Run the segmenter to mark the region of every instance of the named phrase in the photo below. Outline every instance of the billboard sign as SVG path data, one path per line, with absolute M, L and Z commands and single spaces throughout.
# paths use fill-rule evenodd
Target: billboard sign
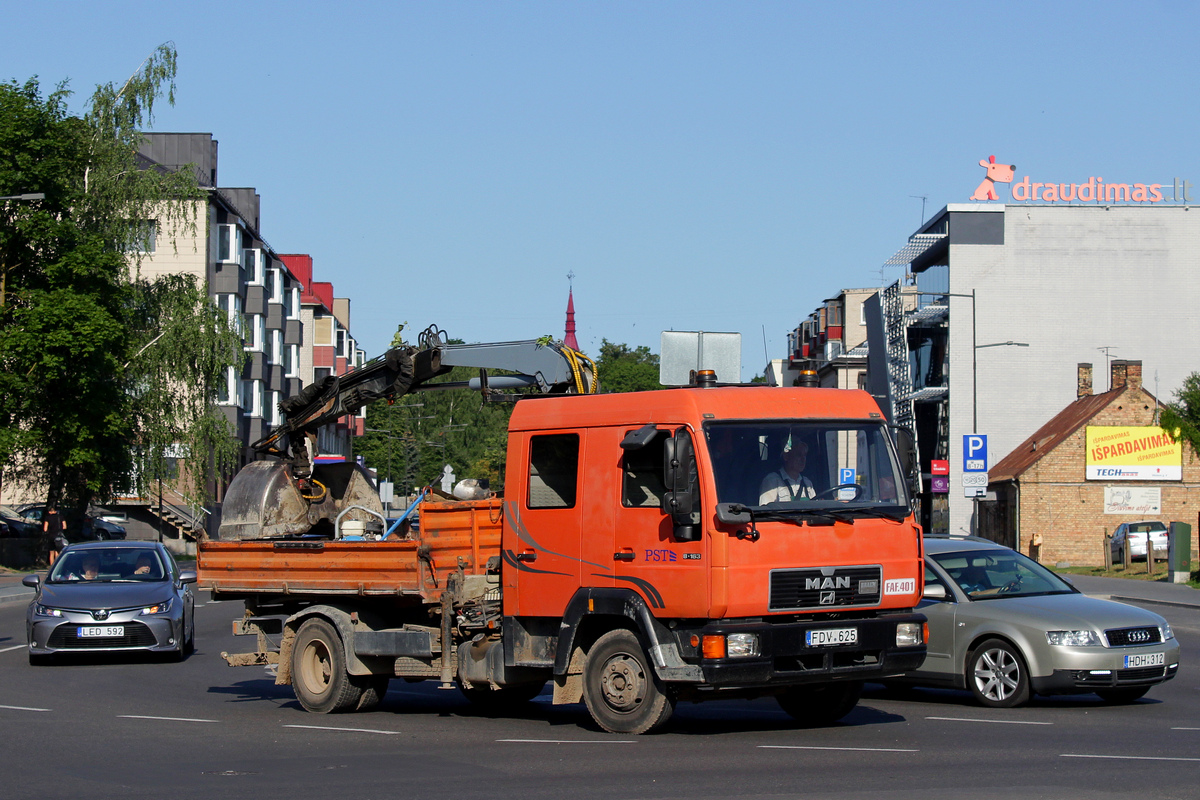
M 1086 426 L 1086 479 L 1105 481 L 1128 480 L 1182 481 L 1182 446 L 1160 427 Z

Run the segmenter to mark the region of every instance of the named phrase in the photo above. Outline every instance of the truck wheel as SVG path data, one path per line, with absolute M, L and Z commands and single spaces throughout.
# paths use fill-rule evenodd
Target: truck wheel
M 862 682 L 849 681 L 818 685 L 792 687 L 777 696 L 777 701 L 782 709 L 805 727 L 816 727 L 833 724 L 851 712 L 857 704 L 863 688 Z
M 668 720 L 673 712 L 673 700 L 654 672 L 636 635 L 632 631 L 617 629 L 602 635 L 588 652 L 584 668 L 584 699 L 591 716 L 603 730 L 615 733 L 643 734 L 658 728 Z
M 357 685 L 361 688 L 362 692 L 354 710 L 362 712 L 373 710 L 384 700 L 391 677 L 384 675 L 370 675 L 366 676 L 348 675 L 348 678 L 352 684 Z
M 316 713 L 336 713 L 358 708 L 363 692 L 362 682 L 352 680 L 346 669 L 346 660 L 342 642 L 334 627 L 324 619 L 312 618 L 301 624 L 292 652 L 292 669 L 293 687 L 298 700 L 306 710 Z

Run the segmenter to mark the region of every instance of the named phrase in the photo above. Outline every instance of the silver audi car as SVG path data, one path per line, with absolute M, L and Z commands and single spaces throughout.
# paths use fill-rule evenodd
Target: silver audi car
M 995 707 L 1011 707 L 1023 704 L 1034 694 L 1093 693 L 1109 703 L 1129 703 L 1141 697 L 1152 687 L 1177 675 L 1180 647 L 1167 621 L 1155 613 L 1126 604 L 1085 596 L 1064 580 L 1026 556 L 983 539 L 926 537 L 925 592 L 919 610 L 928 617 L 927 657 L 920 668 L 905 675 L 902 682 L 969 689 L 980 704 Z
M 182 660 L 194 647 L 194 596 L 190 587 L 198 580 L 194 571 L 181 571 L 167 549 L 157 542 L 101 542 L 78 543 L 64 548 L 44 581 L 34 574 L 23 579 L 23 583 L 38 590 L 27 611 L 27 639 L 30 664 L 46 664 L 56 653 L 137 650 L 162 653 Z

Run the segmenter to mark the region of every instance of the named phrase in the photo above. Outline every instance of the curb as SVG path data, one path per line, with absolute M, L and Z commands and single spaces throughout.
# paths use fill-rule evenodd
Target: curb
M 0 605 L 21 601 L 28 602 L 33 599 L 35 593 L 32 590 L 27 592 L 10 594 L 0 594 Z
M 1200 610 L 1200 604 L 1154 599 L 1140 598 L 1116 595 L 1108 595 L 1109 599 L 1116 601 L 1135 604 L 1147 604 L 1160 605 L 1193 610 Z

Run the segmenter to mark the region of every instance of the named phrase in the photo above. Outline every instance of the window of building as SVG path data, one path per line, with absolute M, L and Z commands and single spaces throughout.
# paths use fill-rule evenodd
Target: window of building
M 127 252 L 152 254 L 156 252 L 157 226 L 157 220 L 143 220 L 130 223 L 130 231 L 131 239 L 126 249 Z
M 234 294 L 218 294 L 216 297 L 216 306 L 227 315 L 229 323 L 240 336 L 244 336 L 244 328 L 242 310 L 242 299 L 240 295 Z
M 269 302 L 280 304 L 284 303 L 284 276 L 282 270 L 275 268 L 270 268 L 267 273 L 267 283 L 269 290 Z
M 261 418 L 263 414 L 264 400 L 264 389 L 262 380 L 244 380 L 241 385 L 241 400 L 240 405 L 248 416 Z
M 348 340 L 349 342 L 348 332 L 339 326 L 336 331 L 336 356 L 346 358 L 348 354 Z
M 578 477 L 579 434 L 548 434 L 530 437 L 530 449 L 527 504 L 529 509 L 548 508 L 571 508 L 575 506 Z
M 256 248 L 249 248 L 244 250 L 243 259 L 243 263 L 247 271 L 247 284 L 258 286 L 264 285 L 265 279 L 265 265 L 262 251 Z
M 319 316 L 314 318 L 313 325 L 313 340 L 312 344 L 315 346 L 331 346 L 335 344 L 334 331 L 334 318 L 330 316 Z
M 313 380 L 314 384 L 323 382 L 327 378 L 333 374 L 333 370 L 331 368 L 319 367 L 314 369 L 314 376 Z
M 240 390 L 238 385 L 239 381 L 236 371 L 233 367 L 228 367 L 226 371 L 225 381 L 218 381 L 217 390 L 217 404 L 222 405 L 233 405 L 237 404 Z
M 233 224 L 222 224 L 217 226 L 217 260 L 221 262 L 242 264 L 243 246 L 243 234 L 240 226 Z
M 282 330 L 274 329 L 270 331 L 271 345 L 269 351 L 269 363 L 273 365 L 278 365 L 283 363 L 283 351 L 284 351 Z
M 280 397 L 280 392 L 276 390 L 272 390 L 269 394 L 268 423 L 271 427 L 275 427 L 281 424 L 281 413 L 279 409 Z
M 258 314 L 247 315 L 246 326 L 246 330 L 244 336 L 244 349 L 248 351 L 257 352 L 262 352 L 264 348 L 265 333 L 263 316 Z
M 287 318 L 291 320 L 295 320 L 300 318 L 300 313 L 301 303 L 300 299 L 301 291 L 299 286 L 292 286 L 288 292 L 287 314 Z
M 283 363 L 285 377 L 294 378 L 299 376 L 299 344 L 284 345 L 284 365 Z

